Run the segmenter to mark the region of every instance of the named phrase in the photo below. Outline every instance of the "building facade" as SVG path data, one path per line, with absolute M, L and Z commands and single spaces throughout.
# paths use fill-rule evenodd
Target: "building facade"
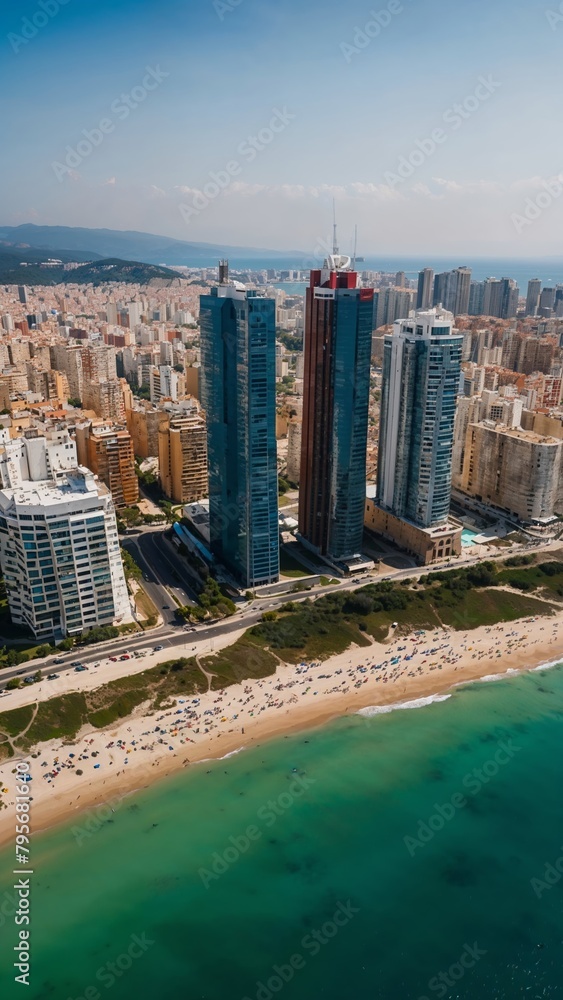
M 213 554 L 247 588 L 278 581 L 279 573 L 278 486 L 277 477 L 275 370 L 275 300 L 261 297 L 234 284 L 221 285 L 200 298 L 201 355 L 201 399 L 207 420 L 210 520 L 210 543 Z
M 461 489 L 481 502 L 500 508 L 519 520 L 528 523 L 538 523 L 553 518 L 561 509 L 563 461 L 563 441 L 554 437 L 545 437 L 533 432 L 485 421 L 468 425 Z
M 463 338 L 453 330 L 453 315 L 439 308 L 424 312 L 420 311 L 395 325 L 394 333 L 385 337 L 378 470 L 378 500 L 383 508 L 424 528 L 439 524 L 448 518 L 450 503 L 455 412 L 460 383 L 461 357 Z
M 161 487 L 166 496 L 176 503 L 194 503 L 208 496 L 207 441 L 207 432 L 206 423 L 202 416 L 196 410 L 185 415 L 170 416 L 159 426 L 159 470 Z
M 0 462 L 0 556 L 12 622 L 28 627 L 37 639 L 60 638 L 69 635 L 78 635 L 94 627 L 130 621 L 131 611 L 120 552 L 114 507 L 109 492 L 90 471 L 77 465 L 75 445 L 66 435 L 59 435 L 50 441 L 36 436 L 24 437 L 8 444 Z
M 373 288 L 358 288 L 357 272 L 350 270 L 350 258 L 333 255 L 326 260 L 324 269 L 312 271 L 306 301 L 302 435 L 299 510 L 299 532 L 303 542 L 321 555 L 338 561 L 361 552 L 364 519 L 371 346 L 373 318 Z
M 418 281 L 416 305 L 416 309 L 429 309 L 432 305 L 434 281 L 434 271 L 430 268 L 426 268 L 419 272 Z
M 83 465 L 98 476 L 110 490 L 116 508 L 128 507 L 137 502 L 139 498 L 139 487 L 135 467 L 135 456 L 132 438 L 128 431 L 103 421 L 90 421 L 77 425 L 75 430 L 79 465 Z

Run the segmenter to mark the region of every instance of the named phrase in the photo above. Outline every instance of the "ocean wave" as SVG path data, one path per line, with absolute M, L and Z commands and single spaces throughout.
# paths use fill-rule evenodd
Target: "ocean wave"
M 220 760 L 225 760 L 242 752 L 246 749 L 244 746 L 242 746 L 230 752 L 219 758 L 216 759 Z
M 488 675 L 484 675 L 483 677 L 476 679 L 475 683 L 482 683 L 495 682 L 504 679 L 509 676 L 517 675 L 523 672 L 514 668 L 508 668 L 507 670 L 502 672 Z
M 533 668 L 531 672 L 535 672 L 550 669 L 561 666 L 563 666 L 563 663 L 561 659 L 557 659 L 559 660 L 550 661 Z
M 443 702 L 451 698 L 451 694 L 436 694 L 430 696 L 403 702 L 393 704 L 377 706 L 371 706 L 358 710 L 356 714 L 365 717 L 371 717 L 383 714 L 387 714 L 396 710 L 400 710 L 415 709 L 425 707 L 433 703 Z

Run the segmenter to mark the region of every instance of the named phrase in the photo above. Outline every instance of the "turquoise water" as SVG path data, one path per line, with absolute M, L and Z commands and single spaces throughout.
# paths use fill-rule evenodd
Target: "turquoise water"
M 463 529 L 461 537 L 461 542 L 462 546 L 467 547 L 474 545 L 474 540 L 477 536 L 477 532 L 473 531 L 469 529 Z
M 451 699 L 416 710 L 342 719 L 329 727 L 285 738 L 181 774 L 127 800 L 111 814 L 90 815 L 35 839 L 32 902 L 32 977 L 30 989 L 14 985 L 11 953 L 16 933 L 11 919 L 0 918 L 0 980 L 3 1000 L 23 995 L 32 1000 L 99 999 L 111 991 L 113 999 L 268 1000 L 279 995 L 290 1000 L 405 1000 L 439 996 L 467 1000 L 506 1000 L 563 996 L 563 920 L 561 883 L 534 891 L 531 882 L 563 855 L 563 800 L 561 776 L 563 729 L 563 668 L 457 690 Z M 0 884 L 11 886 L 12 852 L 0 855 Z

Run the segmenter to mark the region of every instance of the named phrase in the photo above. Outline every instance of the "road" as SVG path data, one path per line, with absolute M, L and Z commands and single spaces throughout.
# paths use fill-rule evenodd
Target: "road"
M 122 655 L 124 651 L 149 650 L 160 644 L 163 648 L 163 661 L 173 655 L 175 647 L 184 646 L 192 639 L 199 644 L 203 641 L 211 643 L 215 637 L 251 627 L 260 621 L 263 611 L 278 609 L 289 601 L 296 603 L 334 593 L 335 585 L 316 588 L 310 592 L 272 596 L 253 602 L 231 618 L 218 621 L 214 624 L 202 624 L 195 626 L 195 631 L 187 632 L 179 623 L 172 627 L 168 623 L 144 633 L 138 633 L 88 647 L 78 647 L 66 654 L 56 653 L 48 657 L 31 661 L 25 665 L 1 669 L 0 676 L 3 685 L 14 676 L 33 676 L 37 671 L 62 673 L 74 669 L 71 664 L 74 660 L 89 665 L 110 655 Z M 395 580 L 416 577 L 428 572 L 438 573 L 472 565 L 484 561 L 482 557 L 460 559 L 450 564 L 374 574 L 356 581 L 343 581 L 341 588 L 350 591 L 387 579 Z M 529 547 L 536 552 L 552 547 L 549 543 Z M 507 552 L 488 557 L 494 561 L 506 559 Z M 62 659 L 63 663 L 54 665 L 54 658 Z
M 143 572 L 142 585 L 152 600 L 165 623 L 172 624 L 175 620 L 176 599 L 183 606 L 196 604 L 196 596 L 189 584 L 189 578 L 185 572 L 179 559 L 175 559 L 164 538 L 162 529 L 149 531 L 140 531 L 136 534 L 130 534 L 121 539 L 122 545 L 133 557 Z

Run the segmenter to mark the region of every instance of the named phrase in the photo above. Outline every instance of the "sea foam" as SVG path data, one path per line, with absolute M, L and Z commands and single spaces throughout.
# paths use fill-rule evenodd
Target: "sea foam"
M 381 714 L 387 714 L 396 710 L 400 710 L 415 709 L 425 707 L 433 703 L 446 701 L 452 696 L 449 694 L 436 694 L 430 696 L 403 702 L 393 704 L 377 706 L 369 706 L 359 710 L 356 714 L 365 717 L 372 717 Z

